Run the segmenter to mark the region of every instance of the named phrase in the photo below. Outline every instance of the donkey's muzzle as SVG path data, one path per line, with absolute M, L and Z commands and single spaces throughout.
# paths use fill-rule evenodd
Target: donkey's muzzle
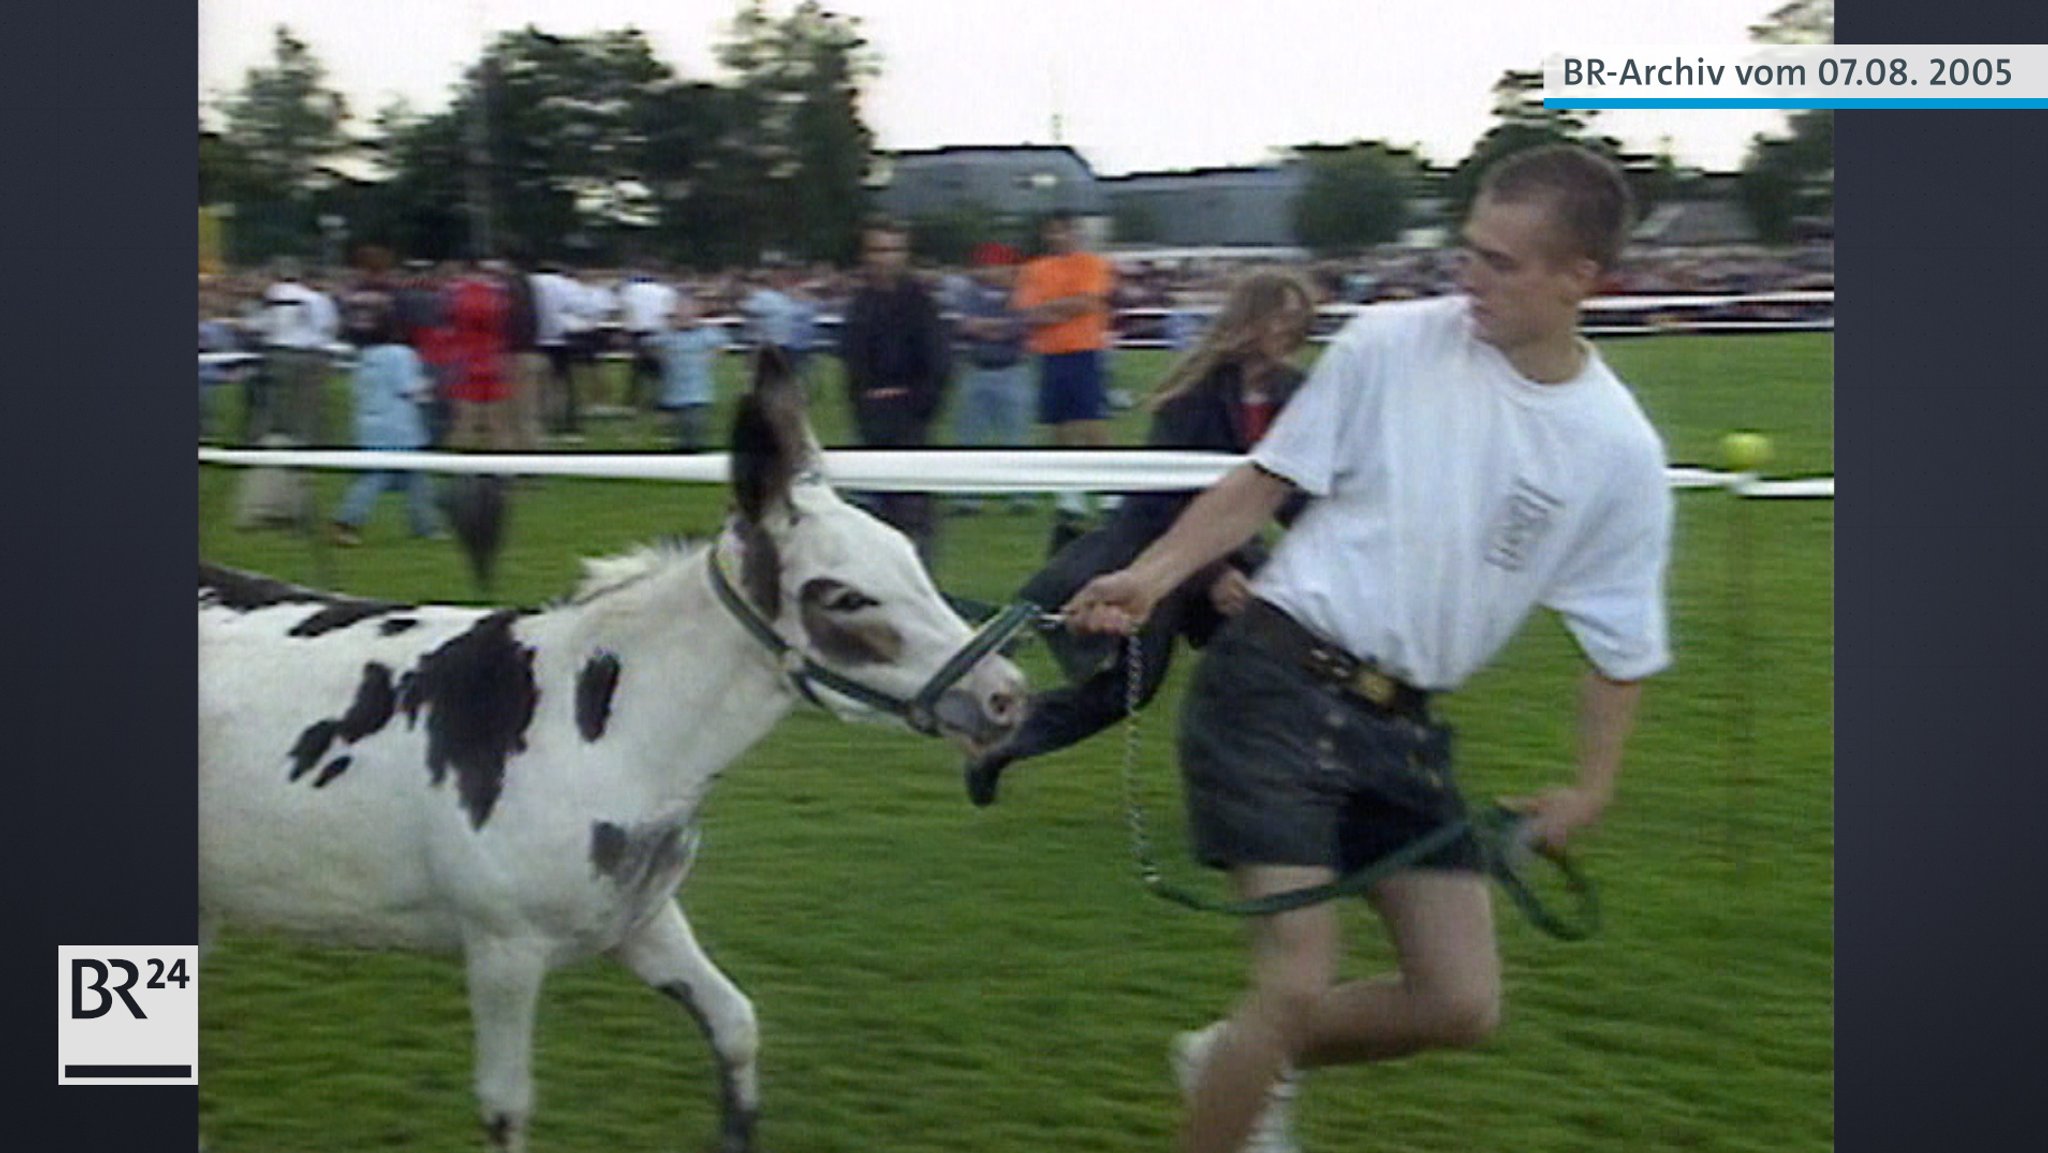
M 1022 674 L 1005 660 L 994 658 L 984 662 L 968 680 L 942 693 L 933 709 L 934 733 L 958 737 L 979 748 L 986 748 L 1009 736 L 1023 721 L 1029 689 Z

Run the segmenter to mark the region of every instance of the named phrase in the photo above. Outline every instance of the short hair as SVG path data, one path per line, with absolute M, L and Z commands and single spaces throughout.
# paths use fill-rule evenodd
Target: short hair
M 1488 168 L 1481 178 L 1477 194 L 1501 202 L 1523 203 L 1544 198 L 1573 253 L 1594 260 L 1603 270 L 1614 268 L 1635 213 L 1632 194 L 1618 166 L 1582 146 L 1560 144 L 1540 146 L 1511 154 Z

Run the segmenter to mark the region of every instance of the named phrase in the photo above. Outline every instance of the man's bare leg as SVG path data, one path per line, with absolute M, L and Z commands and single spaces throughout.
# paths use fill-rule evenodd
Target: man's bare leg
M 1500 1023 L 1501 973 L 1490 896 L 1484 875 L 1476 872 L 1414 870 L 1397 874 L 1374 888 L 1369 897 L 1396 947 L 1400 972 L 1388 978 L 1348 982 L 1327 990 L 1309 1017 L 1311 1027 L 1294 1060 L 1304 1067 L 1389 1060 L 1431 1048 L 1475 1046 L 1490 1036 Z
M 1268 1091 L 1288 1072 L 1291 1054 L 1300 1051 L 1314 1031 L 1313 1018 L 1334 981 L 1341 931 L 1335 906 L 1327 903 L 1249 921 L 1252 953 L 1251 991 L 1235 1010 L 1201 1068 L 1179 1138 L 1183 1153 L 1237 1153 L 1266 1105 Z M 1249 866 L 1233 870 L 1232 880 L 1240 899 L 1253 899 L 1330 881 L 1335 875 L 1325 867 Z

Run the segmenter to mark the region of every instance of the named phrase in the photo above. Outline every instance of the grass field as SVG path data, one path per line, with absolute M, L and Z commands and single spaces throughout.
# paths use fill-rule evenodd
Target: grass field
M 743 760 L 708 800 L 705 852 L 682 898 L 709 950 L 756 1002 L 763 1023 L 764 1148 L 771 1151 L 1166 1150 L 1178 1102 L 1164 1063 L 1165 1040 L 1225 1008 L 1241 980 L 1239 926 L 1147 897 L 1131 877 L 1118 779 L 1122 741 L 1112 735 L 1013 771 L 995 809 L 969 808 L 946 746 L 800 712 Z M 1830 501 L 1737 501 L 1719 492 L 1682 493 L 1671 594 L 1677 666 L 1650 687 L 1616 808 L 1578 849 L 1603 889 L 1606 930 L 1589 944 L 1560 944 L 1501 908 L 1508 1025 L 1483 1050 L 1317 1075 L 1302 1101 L 1301 1134 L 1311 1152 L 1747 1150 L 1792 1153 L 1832 1148 L 1832 815 L 1833 507 Z M 458 965 L 442 959 L 309 949 L 229 932 L 207 963 L 202 1008 L 202 1129 L 221 1153 L 481 1147 L 469 1086 L 469 1030 Z M 534 1148 L 542 1152 L 699 1149 L 715 1134 L 714 1078 L 702 1043 L 683 1015 L 616 967 L 598 962 L 551 977 L 540 1012 Z M 1722 432 L 1757 427 L 1777 442 L 1773 476 L 1832 473 L 1832 341 L 1823 335 L 1644 338 L 1603 346 L 1666 437 L 1673 462 L 1711 464 Z M 647 483 L 545 480 L 520 487 L 500 572 L 501 600 L 534 604 L 568 591 L 580 556 L 609 553 L 662 534 L 709 534 L 724 507 L 721 490 Z M 1526 791 L 1568 775 L 1576 654 L 1560 624 L 1537 618 L 1498 663 L 1444 705 L 1460 732 L 1462 775 L 1475 797 Z M 409 541 L 395 497 L 380 507 L 364 548 L 323 553 L 293 534 L 232 529 L 233 472 L 199 469 L 199 550 L 206 559 L 380 597 L 468 601 L 476 598 L 452 545 Z M 1042 555 L 1047 516 L 994 513 L 948 521 L 937 575 L 948 592 L 1005 600 Z M 1186 659 L 1142 727 L 1152 824 L 1178 880 L 1209 884 L 1181 854 L 1171 724 Z M 659 448 L 655 424 L 626 418 L 594 424 L 592 450 Z M 1346 911 L 1356 974 L 1384 968 L 1389 956 L 1369 914 Z M 1121 353 L 1118 383 L 1140 392 L 1164 365 L 1158 354 Z M 815 407 L 825 443 L 846 443 L 831 381 Z M 1752 757 L 1734 739 L 1743 701 L 1756 709 Z M 1733 589 L 1748 572 L 1747 619 L 1735 619 Z M 331 509 L 344 481 L 323 475 L 316 485 Z M 1040 681 L 1052 674 L 1040 650 L 1021 659 Z M 1136 442 L 1142 416 L 1121 418 L 1119 439 Z

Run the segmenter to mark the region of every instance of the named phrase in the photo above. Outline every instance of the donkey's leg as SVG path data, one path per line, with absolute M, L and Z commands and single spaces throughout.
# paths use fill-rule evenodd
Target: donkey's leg
M 475 1038 L 475 1088 L 486 1133 L 492 1149 L 501 1153 L 523 1153 L 532 1107 L 532 1046 L 538 996 L 545 973 L 545 962 L 541 951 L 528 942 L 479 935 L 467 942 L 467 985 Z
M 640 926 L 615 950 L 615 956 L 649 985 L 680 1002 L 693 1017 L 710 1042 L 720 1070 L 722 1089 L 722 1153 L 744 1153 L 751 1148 L 758 1107 L 758 1029 L 752 1003 L 700 948 L 680 908 L 671 900 Z

